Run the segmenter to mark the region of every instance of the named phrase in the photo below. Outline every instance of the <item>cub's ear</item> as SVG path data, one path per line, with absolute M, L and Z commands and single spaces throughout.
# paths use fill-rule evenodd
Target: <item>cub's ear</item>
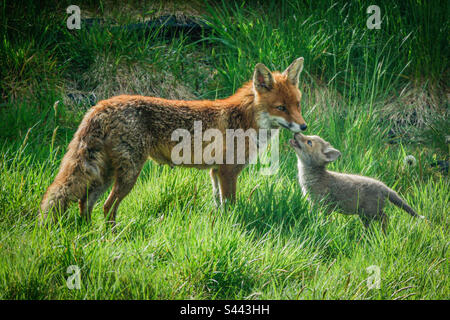
M 253 77 L 253 85 L 256 91 L 262 92 L 266 91 L 270 91 L 273 87 L 274 81 L 273 77 L 270 71 L 264 64 L 260 63 L 258 63 L 255 68 L 254 74 Z
M 302 72 L 304 59 L 305 58 L 301 57 L 297 59 L 282 73 L 287 77 L 287 78 L 294 86 L 298 86 L 300 73 Z
M 332 162 L 336 160 L 341 155 L 340 151 L 334 148 L 329 146 L 323 151 L 324 157 L 325 155 L 325 160 L 328 162 Z

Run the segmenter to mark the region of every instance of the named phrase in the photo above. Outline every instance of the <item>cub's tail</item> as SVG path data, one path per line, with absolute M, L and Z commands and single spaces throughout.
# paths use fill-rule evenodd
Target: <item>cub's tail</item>
M 425 217 L 418 214 L 393 190 L 389 189 L 388 195 L 388 199 L 394 204 L 407 212 L 412 216 L 422 219 L 426 218 Z

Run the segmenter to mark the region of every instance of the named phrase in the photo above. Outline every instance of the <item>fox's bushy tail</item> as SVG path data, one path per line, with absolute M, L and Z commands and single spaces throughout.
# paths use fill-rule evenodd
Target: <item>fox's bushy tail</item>
M 66 193 L 69 191 L 66 183 L 58 181 L 54 181 L 48 188 L 42 200 L 40 207 L 40 218 L 42 222 L 46 222 L 47 218 L 50 213 L 53 215 L 53 218 L 56 222 L 56 215 L 61 214 L 66 210 L 68 205 L 70 201 L 69 195 Z
M 415 210 L 410 207 L 396 192 L 390 189 L 389 188 L 388 195 L 388 199 L 394 204 L 410 214 L 411 216 L 416 217 L 422 219 L 424 219 L 424 216 L 422 216 L 416 213 Z
M 45 220 L 50 212 L 55 211 L 55 214 L 62 214 L 66 210 L 69 203 L 78 199 L 82 199 L 86 194 L 88 186 L 94 181 L 98 181 L 102 179 L 102 169 L 105 165 L 102 136 L 98 132 L 99 126 L 88 117 L 88 113 L 75 134 L 61 163 L 58 174 L 53 182 L 48 188 L 41 203 L 40 210 L 40 218 Z

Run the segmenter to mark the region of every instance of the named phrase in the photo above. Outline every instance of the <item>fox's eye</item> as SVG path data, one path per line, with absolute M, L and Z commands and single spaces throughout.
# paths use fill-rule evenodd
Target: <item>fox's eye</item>
M 285 106 L 278 106 L 276 107 L 279 111 L 286 112 L 286 110 L 287 110 Z
M 308 140 L 307 143 L 309 146 L 312 146 L 312 141 L 310 140 Z

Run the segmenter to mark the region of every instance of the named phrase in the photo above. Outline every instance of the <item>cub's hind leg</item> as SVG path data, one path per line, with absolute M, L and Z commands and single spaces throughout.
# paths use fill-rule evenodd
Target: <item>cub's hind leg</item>
M 370 225 L 372 221 L 372 218 L 367 216 L 364 214 L 359 214 L 359 216 L 362 222 L 366 229 L 369 228 Z
M 386 233 L 388 225 L 389 219 L 387 215 L 382 211 L 380 211 L 378 215 L 375 218 L 376 220 L 381 222 L 382 229 L 384 233 Z
M 360 214 L 360 218 L 366 228 L 370 228 L 369 227 L 372 221 L 380 221 L 381 223 L 382 229 L 385 234 L 386 232 L 386 231 L 388 223 L 388 216 L 382 211 L 380 211 L 377 215 L 373 216 L 371 216 Z

